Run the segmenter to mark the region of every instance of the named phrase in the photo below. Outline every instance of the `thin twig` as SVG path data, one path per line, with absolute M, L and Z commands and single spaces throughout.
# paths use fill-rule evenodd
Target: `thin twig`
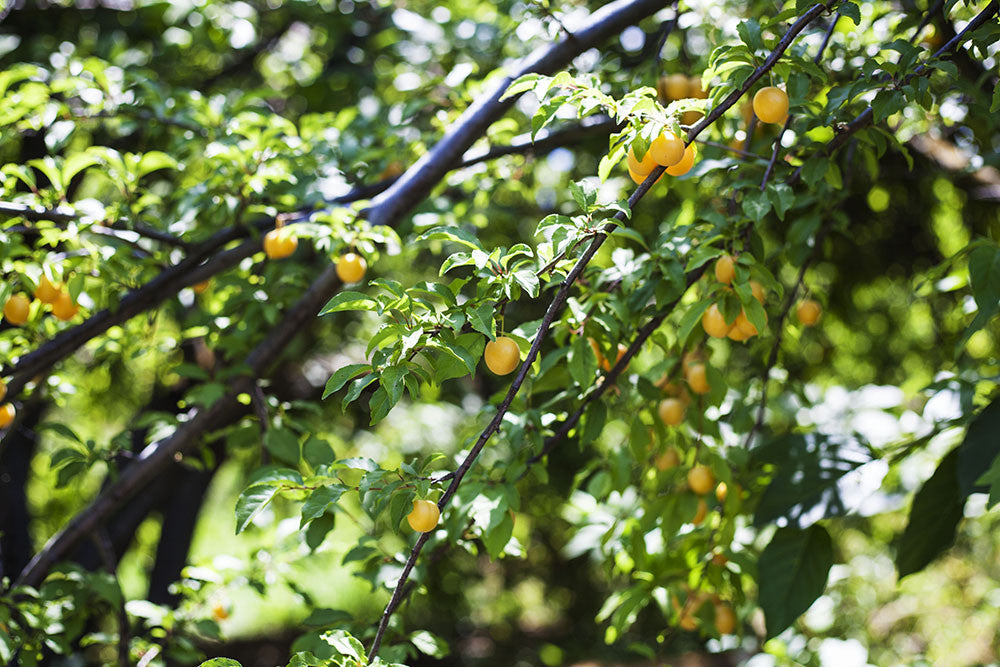
M 774 142 L 772 153 L 767 165 L 760 187 L 761 192 L 766 190 L 767 183 L 772 173 L 781 150 L 781 142 L 785 133 L 789 128 L 793 119 L 792 115 L 788 114 L 785 121 Z M 837 12 L 832 19 L 825 33 L 818 50 L 813 59 L 814 64 L 819 64 L 836 26 L 841 17 L 841 13 Z
M 117 612 L 119 629 L 118 648 L 118 667 L 129 667 L 129 628 L 124 596 L 117 574 L 117 563 L 112 543 L 107 528 L 103 525 L 91 536 L 105 568 L 113 578 L 122 598 L 121 604 Z

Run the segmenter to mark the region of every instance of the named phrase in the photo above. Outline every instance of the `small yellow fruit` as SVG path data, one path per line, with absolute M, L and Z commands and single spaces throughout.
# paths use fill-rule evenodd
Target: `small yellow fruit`
M 729 255 L 722 255 L 716 262 L 714 268 L 714 272 L 717 280 L 723 284 L 730 285 L 735 275 L 735 261 L 733 257 Z
M 649 174 L 649 172 L 642 174 L 636 172 L 629 168 L 628 171 L 629 175 L 635 184 L 639 185 L 645 181 Z M 663 177 L 663 173 L 654 181 L 654 185 L 660 182 Z
M 683 422 L 685 411 L 685 406 L 683 402 L 678 399 L 672 398 L 668 398 L 661 401 L 658 408 L 658 413 L 659 417 L 664 424 L 670 426 L 676 426 Z
M 691 110 L 683 113 L 681 117 L 681 123 L 686 126 L 694 126 L 704 115 L 701 111 Z
M 724 603 L 715 604 L 715 625 L 716 629 L 720 635 L 732 634 L 735 630 L 736 626 L 736 617 L 734 612 L 728 604 Z
M 7 389 L 6 382 L 2 379 L 0 379 L 0 402 L 6 397 Z
M 679 455 L 673 447 L 669 448 L 662 454 L 656 458 L 655 463 L 656 468 L 661 471 L 665 471 L 673 468 L 680 464 L 680 460 Z
M 685 373 L 685 377 L 689 386 L 694 393 L 701 394 L 706 394 L 710 392 L 711 388 L 708 382 L 704 364 L 698 363 L 690 365 Z
M 217 621 L 225 620 L 230 616 L 229 612 L 226 607 L 221 604 L 214 604 L 212 611 L 213 618 Z
M 757 116 L 762 122 L 779 124 L 784 123 L 788 113 L 789 103 L 787 93 L 776 86 L 768 86 L 758 91 L 753 98 L 753 109 Z
M 667 76 L 665 82 L 664 87 L 665 97 L 669 100 L 677 100 L 687 98 L 690 89 L 689 80 L 684 74 L 678 73 Z
M 751 337 L 745 333 L 744 330 L 738 327 L 734 325 L 727 334 L 727 337 L 732 340 L 739 342 L 743 342 L 749 339 Z
M 690 144 L 685 149 L 681 161 L 674 165 L 666 168 L 666 173 L 672 176 L 681 176 L 687 173 L 693 166 L 696 154 L 695 144 Z
M 816 324 L 820 318 L 822 311 L 820 304 L 814 300 L 808 299 L 802 301 L 797 305 L 796 312 L 797 318 L 802 325 L 807 326 L 812 326 Z
M 670 132 L 666 132 L 661 134 L 651 143 L 648 155 L 660 166 L 669 167 L 676 165 L 683 159 L 685 148 L 684 141 Z
M 68 292 L 63 291 L 59 295 L 56 301 L 51 306 L 51 312 L 56 318 L 62 321 L 67 321 L 71 319 L 78 313 L 79 309 L 78 305 L 74 302 L 71 296 Z
M 696 512 L 691 521 L 692 524 L 696 526 L 701 524 L 704 520 L 707 514 L 708 509 L 707 504 L 703 498 L 699 498 Z
M 607 361 L 602 352 L 599 345 L 595 339 L 591 337 L 588 337 L 588 341 L 594 353 L 600 368 L 605 368 L 607 365 Z
M 715 476 L 709 467 L 704 465 L 699 464 L 690 469 L 687 476 L 688 484 L 692 491 L 699 495 L 704 495 L 711 491 L 715 485 Z
M 206 280 L 192 285 L 192 290 L 197 294 L 202 294 L 208 289 L 210 285 L 210 281 Z
M 698 77 L 692 77 L 689 81 L 689 87 L 688 96 L 692 98 L 701 99 L 706 99 L 708 96 L 708 92 L 703 89 L 703 84 L 702 79 L 699 75 Z
M 750 280 L 749 282 L 753 296 L 761 303 L 764 303 L 765 299 L 765 292 L 763 287 L 758 281 L 754 280 Z
M 27 322 L 29 313 L 30 302 L 27 296 L 23 294 L 15 294 L 8 298 L 3 310 L 4 316 L 12 325 L 22 325 Z
M 360 282 L 364 277 L 366 272 L 367 266 L 365 259 L 356 253 L 350 252 L 341 256 L 336 265 L 336 272 L 340 280 L 345 283 L 353 283 Z
M 735 328 L 738 328 L 745 338 L 749 338 L 758 335 L 758 330 L 748 319 L 744 310 L 741 310 L 740 314 L 737 317 L 734 324 Z
M 486 344 L 484 352 L 484 359 L 488 368 L 496 375 L 507 375 L 516 369 L 520 362 L 520 352 L 516 342 L 511 338 L 504 336 L 499 336 L 495 341 L 491 341 Z
M 407 520 L 411 528 L 415 531 L 425 533 L 434 529 L 438 523 L 440 515 L 440 510 L 436 504 L 427 500 L 414 500 L 412 510 L 407 516 Z
M 703 328 L 708 335 L 717 338 L 722 338 L 726 336 L 733 327 L 733 324 L 727 324 L 723 315 L 717 305 L 713 303 L 705 312 L 702 317 L 702 324 Z
M 263 245 L 266 255 L 271 259 L 279 259 L 287 257 L 294 253 L 298 243 L 297 239 L 291 231 L 284 227 L 273 229 L 266 234 L 264 238 Z
M 720 482 L 717 486 L 715 492 L 716 498 L 720 503 L 724 503 L 727 497 L 728 492 L 728 488 L 726 482 Z
M 12 423 L 16 415 L 16 411 L 14 405 L 10 403 L 4 403 L 0 408 L 0 428 L 5 428 Z
M 62 291 L 60 284 L 55 284 L 50 281 L 47 276 L 43 275 L 40 280 L 35 290 L 34 295 L 36 299 L 43 303 L 48 304 L 54 303 Z
M 628 351 L 628 347 L 620 343 L 617 347 L 617 355 L 615 361 L 616 365 Z M 605 372 L 609 372 L 612 366 L 609 361 L 602 355 L 599 359 L 600 366 Z M 597 345 L 595 343 L 591 345 Z
M 635 175 L 641 175 L 644 179 L 657 165 L 649 150 L 645 153 L 641 160 L 635 156 L 634 148 L 630 147 L 627 156 L 627 164 L 630 172 Z

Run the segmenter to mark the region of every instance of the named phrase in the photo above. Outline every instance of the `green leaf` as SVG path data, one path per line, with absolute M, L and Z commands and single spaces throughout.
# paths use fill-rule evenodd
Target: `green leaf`
M 482 250 L 483 248 L 478 238 L 463 228 L 447 226 L 438 226 L 426 231 L 417 238 L 415 242 L 421 242 L 434 239 L 442 239 L 451 241 L 465 246 L 474 249 Z
M 411 490 L 399 490 L 394 492 L 390 500 L 389 507 L 389 523 L 394 533 L 399 533 L 399 529 L 401 522 L 406 515 L 412 510 L 415 493 Z
M 341 630 L 333 630 L 323 634 L 321 638 L 337 651 L 341 656 L 348 657 L 361 661 L 366 661 L 366 654 L 363 645 L 348 632 Z
M 216 657 L 200 663 L 199 667 L 242 667 L 241 663 L 233 659 Z
M 711 305 L 711 300 L 704 299 L 689 307 L 682 318 L 678 330 L 678 342 L 682 345 L 684 345 L 699 322 L 703 314 Z
M 506 99 L 530 90 L 535 87 L 541 75 L 532 73 L 523 75 L 511 83 L 500 99 L 501 102 Z
M 344 485 L 331 485 L 329 486 L 322 486 L 312 491 L 303 504 L 301 512 L 300 528 L 323 515 L 334 503 L 336 503 L 347 489 Z
M 959 490 L 964 498 L 979 489 L 978 481 L 984 470 L 988 469 L 1000 455 L 1000 398 L 996 398 L 973 419 L 959 448 L 958 474 Z M 991 488 L 991 497 L 995 494 Z
M 921 570 L 954 543 L 958 524 L 963 515 L 965 499 L 959 488 L 958 475 L 959 448 L 955 448 L 943 459 L 934 473 L 915 495 L 910 512 L 907 526 L 897 544 L 896 564 L 900 579 Z
M 151 151 L 144 154 L 140 160 L 136 169 L 136 176 L 141 177 L 158 170 L 165 169 L 177 169 L 177 161 L 167 154 L 160 151 Z
M 347 406 L 358 398 L 363 390 L 370 384 L 375 381 L 378 377 L 376 373 L 368 373 L 368 374 L 351 382 L 347 392 L 342 401 L 342 411 L 346 411 Z
M 510 514 L 505 512 L 503 518 L 500 522 L 485 533 L 483 537 L 483 542 L 486 547 L 491 559 L 495 560 L 502 554 L 513 533 L 514 521 Z
M 477 331 L 488 337 L 492 341 L 496 340 L 494 323 L 495 305 L 491 303 L 483 303 L 477 307 L 468 309 L 467 313 L 469 324 Z
M 305 542 L 311 551 L 315 551 L 322 543 L 329 532 L 334 529 L 336 514 L 328 512 L 308 523 L 305 535 Z
M 338 391 L 350 380 L 364 370 L 370 370 L 370 364 L 350 364 L 339 369 L 331 376 L 327 382 L 322 398 L 325 399 L 330 395 Z
M 582 447 L 597 439 L 603 430 L 607 420 L 607 405 L 602 401 L 592 401 L 587 408 L 583 417 L 583 428 L 580 435 L 580 446 Z
M 376 311 L 377 303 L 374 299 L 363 293 L 348 290 L 340 292 L 329 301 L 318 315 L 324 315 L 330 313 L 344 311 Z
M 802 180 L 813 188 L 818 182 L 824 178 L 830 163 L 828 158 L 816 155 L 810 158 L 805 162 L 802 172 Z
M 246 488 L 240 495 L 236 504 L 236 534 L 243 532 L 252 521 L 279 492 L 280 487 L 268 484 L 258 484 Z
M 873 112 L 873 122 L 876 124 L 880 123 L 893 114 L 903 109 L 906 102 L 904 95 L 900 91 L 883 89 L 878 92 L 871 105 Z
M 758 599 L 765 615 L 768 638 L 777 636 L 803 614 L 823 592 L 833 560 L 832 542 L 828 533 L 822 526 L 814 525 L 804 530 L 788 527 L 778 529 L 761 555 L 758 563 L 759 591 Z
M 859 6 L 853 2 L 841 2 L 838 8 L 838 13 L 851 19 L 856 26 L 860 25 L 861 19 L 861 15 Z
M 264 434 L 264 444 L 267 450 L 279 461 L 293 465 L 298 465 L 300 457 L 300 447 L 298 438 L 295 433 L 285 428 L 271 428 Z
M 971 285 L 974 298 L 979 309 L 988 318 L 993 316 L 1000 308 L 1000 247 L 989 245 L 980 245 L 970 252 L 968 265 Z
M 410 635 L 410 640 L 419 651 L 424 654 L 436 658 L 443 658 L 450 654 L 450 650 L 446 641 L 426 630 L 421 630 Z
M 587 388 L 592 384 L 598 367 L 596 357 L 586 336 L 580 335 L 575 337 L 570 347 L 568 358 L 568 369 L 573 380 L 579 387 Z
M 743 210 L 748 217 L 755 222 L 760 222 L 767 214 L 770 211 L 771 203 L 767 193 L 755 189 L 744 194 L 741 204 Z
M 741 39 L 752 52 L 756 52 L 765 48 L 762 36 L 762 30 L 761 26 L 757 20 L 752 18 L 740 22 L 737 26 L 737 30 Z
M 533 299 L 538 296 L 540 287 L 539 280 L 534 271 L 527 269 L 516 271 L 512 274 L 514 279 Z

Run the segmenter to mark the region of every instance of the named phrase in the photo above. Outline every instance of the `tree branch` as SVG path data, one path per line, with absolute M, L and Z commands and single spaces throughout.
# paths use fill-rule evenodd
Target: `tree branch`
M 457 469 L 451 482 L 438 502 L 439 509 L 444 510 L 490 437 L 499 430 L 503 418 L 523 383 L 549 329 L 565 303 L 569 290 L 607 237 L 615 228 L 615 224 L 609 223 L 598 233 L 567 275 L 545 313 L 529 350 L 495 415 Z M 792 25 L 766 60 L 747 80 L 739 90 L 733 92 L 717 107 L 689 131 L 686 144 L 693 142 L 697 135 L 735 104 L 746 91 L 777 62 L 781 55 L 810 21 L 826 10 L 824 4 L 817 4 Z M 405 584 L 422 548 L 429 538 L 429 533 L 423 533 L 413 547 L 382 616 L 369 652 L 369 660 L 377 655 L 389 621 L 400 601 Z M 629 210 L 644 196 L 663 173 L 665 167 L 656 167 L 628 198 Z M 379 214 L 384 217 L 394 217 L 393 206 L 385 206 Z M 618 212 L 613 218 L 624 223 L 626 214 Z M 470 112 L 483 105 L 478 103 L 469 108 Z M 461 118 L 455 125 L 465 127 Z

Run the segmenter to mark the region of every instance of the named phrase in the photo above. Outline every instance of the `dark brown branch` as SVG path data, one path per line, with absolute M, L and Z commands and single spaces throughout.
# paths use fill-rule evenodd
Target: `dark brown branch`
M 106 528 L 102 527 L 92 537 L 105 569 L 114 579 L 122 599 L 117 612 L 119 632 L 117 647 L 118 663 L 119 667 L 129 667 L 129 628 L 124 596 L 117 574 L 117 561 L 111 539 Z
M 663 0 L 619 0 L 604 6 L 593 14 L 589 23 L 575 32 L 573 39 L 564 39 L 549 47 L 538 50 L 496 84 L 492 90 L 479 99 L 454 123 L 448 128 L 444 137 L 427 153 L 423 156 L 385 192 L 374 200 L 366 216 L 372 224 L 392 225 L 418 202 L 424 199 L 452 165 L 460 162 L 461 156 L 474 141 L 485 133 L 486 129 L 515 103 L 517 96 L 501 100 L 504 93 L 514 80 L 526 73 L 550 74 L 571 62 L 576 55 L 601 43 L 625 27 L 663 8 Z
M 196 410 L 193 417 L 179 426 L 171 435 L 146 447 L 136 463 L 125 469 L 114 484 L 105 489 L 90 505 L 75 516 L 37 553 L 18 578 L 16 585 L 38 586 L 52 567 L 66 556 L 76 544 L 101 526 L 107 517 L 136 493 L 154 481 L 161 472 L 173 463 L 176 455 L 189 451 L 200 444 L 204 433 L 232 422 L 245 412 L 245 407 L 237 399 L 238 394 L 249 390 L 252 379 L 245 376 L 232 382 L 228 393 L 207 408 Z M 289 310 L 281 321 L 247 357 L 245 363 L 254 377 L 263 376 L 291 340 L 315 317 L 339 281 L 333 266 L 329 266 Z
M 589 404 L 602 396 L 609 387 L 614 385 L 618 378 L 649 337 L 680 302 L 681 297 L 678 297 L 661 312 L 656 315 L 639 330 L 636 337 L 622 356 L 600 381 L 590 393 L 586 395 L 575 412 L 560 425 L 551 436 L 546 439 L 541 450 L 526 461 L 528 466 L 535 464 L 549 454 L 568 434 L 578 423 Z M 686 284 L 689 289 L 704 273 L 709 265 L 705 264 L 688 274 Z M 521 477 L 527 474 L 527 469 Z
M 570 289 L 609 234 L 613 232 L 615 224 L 609 223 L 598 233 L 567 275 L 545 313 L 527 355 L 493 418 L 457 469 L 453 478 L 438 503 L 439 509 L 444 510 L 487 442 L 499 429 L 504 416 L 523 383 L 557 314 L 561 311 Z M 700 133 L 737 102 L 753 83 L 768 71 L 791 44 L 794 37 L 813 19 L 827 9 L 818 3 L 796 21 L 765 61 L 739 90 L 735 91 L 689 132 L 686 143 L 690 144 Z M 426 533 L 417 540 L 406 562 L 380 621 L 369 654 L 370 659 L 376 656 L 389 621 L 399 602 L 408 577 L 428 537 Z M 629 209 L 633 208 L 664 172 L 663 166 L 652 171 L 630 196 L 628 202 Z M 394 207 L 386 206 L 379 215 L 393 217 Z M 623 223 L 626 218 L 624 213 L 619 212 L 613 218 Z M 465 127 L 460 119 L 456 126 Z

